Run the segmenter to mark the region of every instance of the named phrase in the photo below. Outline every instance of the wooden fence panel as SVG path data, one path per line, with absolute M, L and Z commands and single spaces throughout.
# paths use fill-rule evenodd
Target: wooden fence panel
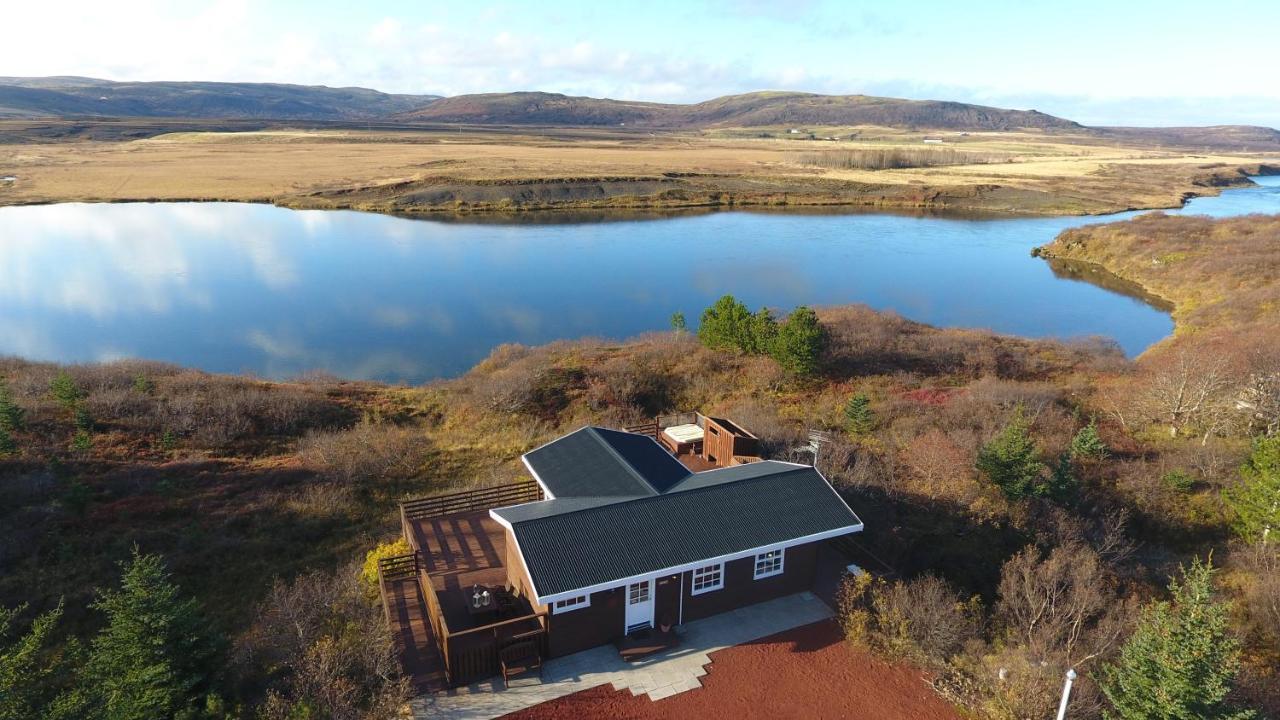
M 400 503 L 402 523 L 445 515 L 480 510 L 541 500 L 543 496 L 540 486 L 531 480 L 511 484 L 410 500 Z

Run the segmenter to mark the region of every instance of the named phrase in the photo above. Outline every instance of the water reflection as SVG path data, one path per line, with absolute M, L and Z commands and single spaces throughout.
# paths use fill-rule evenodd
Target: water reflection
M 0 353 L 73 362 L 137 356 L 230 372 L 248 371 L 279 378 L 315 368 L 348 377 L 414 382 L 463 371 L 502 342 L 537 343 L 587 335 L 622 337 L 664 327 L 673 310 L 692 319 L 719 295 L 730 291 L 752 306 L 863 302 L 930 323 L 981 327 L 1034 336 L 1109 335 L 1134 354 L 1171 331 L 1169 316 L 1134 288 L 1030 257 L 1028 251 L 1065 228 L 1099 220 L 1082 218 L 958 219 L 915 214 L 702 212 L 606 218 L 604 223 L 552 213 L 445 223 L 350 212 L 298 211 L 246 204 L 68 204 L 0 209 Z M 1222 215 L 1280 211 L 1280 178 L 1259 187 L 1193 201 L 1188 211 Z

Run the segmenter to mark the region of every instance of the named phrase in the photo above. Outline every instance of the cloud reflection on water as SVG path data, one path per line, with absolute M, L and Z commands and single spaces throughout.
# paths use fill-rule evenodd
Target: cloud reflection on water
M 493 223 L 434 222 L 342 211 L 292 211 L 259 204 L 90 204 L 0 208 L 0 353 L 72 362 L 133 355 L 223 371 L 286 376 L 317 368 L 346 377 L 417 381 L 464 371 L 501 342 L 540 343 L 563 337 L 623 337 L 666 327 L 672 311 L 682 310 L 691 322 L 721 293 L 732 292 L 753 307 L 767 305 L 785 313 L 793 306 L 862 302 L 934 324 L 977 326 L 1036 336 L 1111 335 L 1134 354 L 1172 329 L 1166 313 L 1092 285 L 1055 277 L 1051 268 L 1027 253 L 1065 227 L 1098 221 L 1094 218 L 950 219 L 872 214 L 803 214 L 703 213 L 652 221 Z M 1280 184 L 1194 200 L 1192 211 L 1234 214 L 1280 209 Z

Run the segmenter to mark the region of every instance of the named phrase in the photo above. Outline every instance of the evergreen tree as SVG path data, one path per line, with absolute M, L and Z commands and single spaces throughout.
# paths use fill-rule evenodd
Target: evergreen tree
M 672 314 L 670 321 L 672 330 L 678 334 L 682 334 L 687 331 L 687 323 L 683 312 L 677 311 Z
M 85 691 L 102 717 L 114 720 L 146 720 L 188 715 L 205 699 L 216 649 L 194 599 L 184 598 L 167 573 L 160 556 L 141 555 L 135 547 L 131 561 L 122 564 L 121 588 L 102 592 L 93 607 L 107 614 L 107 625 L 93 641 L 85 674 Z
M 980 449 L 976 464 L 977 469 L 990 480 L 1002 489 L 1009 498 L 1018 499 L 1033 495 L 1043 495 L 1047 490 L 1041 480 L 1045 467 L 1029 431 L 1029 425 L 1022 408 L 1018 406 L 1011 421 L 990 441 Z
M 1098 433 L 1096 423 L 1092 421 L 1075 434 L 1070 445 L 1070 453 L 1072 458 L 1090 460 L 1103 460 L 1108 456 L 1109 449 Z
M 0 430 L 6 430 L 12 432 L 22 429 L 24 421 L 24 410 L 15 403 L 10 390 L 4 381 L 0 379 Z
M 1098 681 L 1116 713 L 1106 713 L 1107 717 L 1123 720 L 1215 720 L 1252 718 L 1252 711 L 1232 709 L 1225 701 L 1240 665 L 1239 642 L 1228 633 L 1228 606 L 1214 601 L 1211 563 L 1201 563 L 1197 557 L 1189 570 L 1183 569 L 1181 582 L 1173 578 L 1169 587 L 1173 600 L 1155 602 L 1144 609 L 1135 631 L 1122 647 L 1117 662 L 1103 666 Z
M 1040 493 L 1060 502 L 1067 501 L 1075 495 L 1079 482 L 1075 475 L 1070 453 L 1062 453 L 1051 469 L 1047 482 Z
M 804 306 L 796 308 L 778 330 L 771 354 L 789 374 L 802 377 L 811 376 L 816 372 L 819 358 L 824 347 L 826 339 L 826 334 L 813 310 Z
M 779 333 L 778 325 L 772 311 L 767 308 L 762 308 L 751 316 L 745 346 L 740 349 L 751 354 L 767 354 L 771 353 Z
M 50 383 L 50 392 L 54 399 L 65 409 L 70 410 L 74 409 L 76 405 L 84 396 L 83 390 L 79 387 L 67 371 L 60 371 Z
M 725 295 L 703 312 L 698 333 L 699 338 L 704 345 L 716 349 L 744 349 L 748 344 L 752 316 L 748 309 L 731 295 Z
M 70 717 L 63 710 L 68 703 L 58 701 L 60 683 L 70 674 L 68 653 L 55 648 L 53 633 L 62 617 L 63 607 L 61 601 L 57 607 L 36 617 L 25 634 L 19 637 L 13 637 L 13 621 L 26 607 L 20 606 L 11 610 L 0 607 L 0 720 L 33 720 L 40 718 Z
M 1256 439 L 1251 456 L 1241 469 L 1242 482 L 1224 493 L 1226 501 L 1234 510 L 1237 516 L 1236 530 L 1246 541 L 1264 543 L 1280 541 L 1280 436 Z
M 874 414 L 870 406 L 870 399 L 866 394 L 861 393 L 851 396 L 845 405 L 844 410 L 846 421 L 846 426 L 849 432 L 856 434 L 864 434 L 871 431 L 874 426 Z

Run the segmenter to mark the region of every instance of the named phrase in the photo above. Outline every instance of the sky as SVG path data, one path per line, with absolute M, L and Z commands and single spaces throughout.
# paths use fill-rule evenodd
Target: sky
M 212 80 L 360 86 L 391 92 L 451 95 L 524 89 L 636 100 L 694 102 L 728 94 L 766 89 L 954 100 L 1047 112 L 1093 125 L 1261 124 L 1280 128 L 1280 59 L 1274 50 L 1280 19 L 1278 0 L 1234 0 L 1216 3 L 1075 0 L 1071 2 L 829 2 L 821 0 L 737 0 L 621 2 L 380 0 L 376 2 L 300 2 L 293 0 L 139 0 L 32 2 L 3 0 L 0 25 L 0 76 L 79 75 L 118 80 Z

